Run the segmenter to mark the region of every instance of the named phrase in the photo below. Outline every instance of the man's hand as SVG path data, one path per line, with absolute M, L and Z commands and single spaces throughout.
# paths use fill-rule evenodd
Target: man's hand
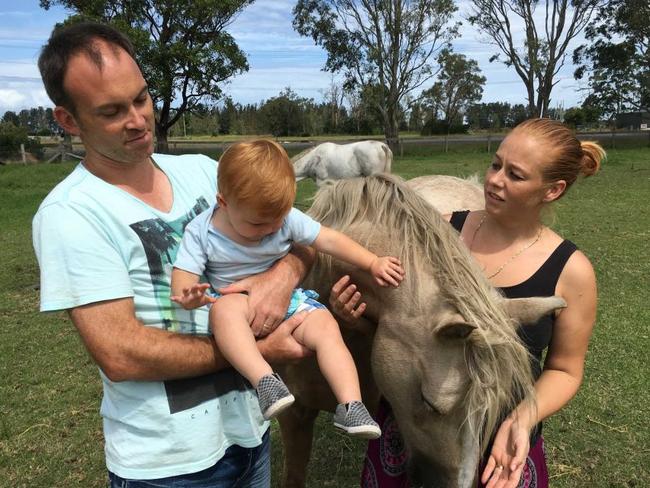
M 209 289 L 210 285 L 206 283 L 197 283 L 188 288 L 183 288 L 181 296 L 171 296 L 170 298 L 173 302 L 177 303 L 185 309 L 194 309 L 210 303 L 213 303 L 218 299 L 206 294 L 207 289 Z
M 299 360 L 309 356 L 314 353 L 297 342 L 293 335 L 293 331 L 300 325 L 309 313 L 304 311 L 294 315 L 282 323 L 270 334 L 256 342 L 261 353 L 266 360 L 271 363 L 281 363 Z
M 251 328 L 255 336 L 272 332 L 284 320 L 293 290 L 293 286 L 289 287 L 287 283 L 278 282 L 269 271 L 243 279 L 219 290 L 221 294 L 239 293 L 246 292 L 248 296 Z
M 391 285 L 397 287 L 403 279 L 405 272 L 401 265 L 399 259 L 389 256 L 384 257 L 378 257 L 372 261 L 370 268 L 370 272 L 377 283 L 382 286 L 387 286 Z

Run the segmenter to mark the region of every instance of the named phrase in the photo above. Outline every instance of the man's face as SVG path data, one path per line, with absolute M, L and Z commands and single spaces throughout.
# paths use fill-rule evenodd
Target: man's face
M 126 164 L 135 164 L 147 161 L 153 151 L 154 114 L 152 101 L 145 81 L 137 64 L 125 51 L 119 48 L 115 51 L 105 43 L 98 43 L 103 63 L 101 71 L 85 54 L 79 54 L 70 59 L 64 81 L 64 86 L 75 107 L 75 115 L 62 107 L 56 107 L 55 112 L 58 121 L 68 132 L 81 137 L 86 149 L 85 164 L 91 166 L 105 166 L 114 167 Z

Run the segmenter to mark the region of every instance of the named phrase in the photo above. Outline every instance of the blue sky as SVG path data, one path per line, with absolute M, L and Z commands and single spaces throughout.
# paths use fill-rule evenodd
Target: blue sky
M 291 12 L 296 0 L 257 0 L 234 21 L 228 29 L 248 56 L 250 71 L 234 79 L 225 87 L 225 91 L 240 103 L 256 103 L 277 95 L 284 87 L 289 87 L 301 96 L 320 100 L 332 80 L 331 74 L 321 71 L 326 58 L 324 51 L 307 38 L 302 38 L 293 29 Z M 54 25 L 68 16 L 68 12 L 59 7 L 46 11 L 40 8 L 38 0 L 0 0 L 0 115 L 6 111 L 41 106 L 52 106 L 43 88 L 36 64 L 40 48 L 46 41 Z M 499 101 L 513 103 L 525 103 L 525 93 L 523 85 L 513 70 L 499 63 L 489 63 L 488 58 L 496 51 L 469 26 L 463 26 L 461 38 L 454 43 L 454 50 L 476 60 L 487 79 L 483 98 L 484 102 Z M 560 80 L 552 95 L 552 107 L 562 103 L 566 107 L 579 104 L 583 96 L 576 81 L 572 77 L 573 68 L 569 60 L 560 74 Z M 459 5 L 459 21 L 467 10 L 468 0 L 460 0 Z

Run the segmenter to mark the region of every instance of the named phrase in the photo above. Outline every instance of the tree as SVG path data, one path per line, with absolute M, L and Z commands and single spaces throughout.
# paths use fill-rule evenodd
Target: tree
M 530 117 L 528 109 L 529 108 L 522 104 L 516 104 L 511 107 L 509 116 L 506 123 L 506 127 L 515 127 Z
M 421 102 L 409 103 L 410 107 L 408 123 L 408 131 L 414 131 L 419 132 L 422 128 L 424 124 L 424 114 L 423 107 Z
M 564 116 L 563 122 L 567 125 L 575 129 L 579 126 L 583 126 L 585 122 L 585 114 L 581 107 L 571 107 L 565 111 Z
M 479 103 L 471 104 L 466 110 L 465 115 L 470 126 L 475 129 L 501 129 L 505 127 L 510 116 L 512 108 L 507 102 L 492 102 L 488 103 Z
M 334 80 L 334 76 L 332 76 L 329 87 L 321 92 L 327 107 L 327 119 L 324 126 L 328 129 L 327 132 L 332 133 L 336 133 L 338 130 L 340 121 L 342 116 L 345 113 L 343 104 L 345 93 L 342 86 Z
M 260 114 L 266 126 L 267 130 L 277 137 L 295 136 L 306 134 L 310 131 L 306 123 L 305 108 L 311 101 L 297 96 L 297 94 L 287 87 L 279 95 L 268 100 L 260 108 Z
M 156 109 L 157 151 L 168 152 L 167 136 L 169 130 L 186 112 L 193 112 L 198 105 L 206 100 L 218 101 L 222 92 L 220 85 L 234 75 L 248 70 L 248 64 L 245 56 L 226 29 L 238 13 L 254 0 L 110 0 L 40 0 L 40 6 L 46 9 L 53 5 L 59 4 L 88 18 L 110 23 L 128 35 L 134 43 L 139 64 L 148 83 Z
M 585 27 L 601 0 L 473 0 L 473 10 L 468 20 L 475 26 L 501 51 L 491 57 L 490 61 L 498 60 L 502 53 L 505 57 L 504 64 L 509 67 L 513 67 L 525 85 L 527 96 L 529 117 L 545 117 L 550 104 L 552 89 L 559 82 L 556 78 L 566 59 L 569 44 Z M 523 22 L 523 40 L 518 37 L 518 21 Z M 537 12 L 537 8 L 540 3 L 544 9 L 543 15 Z
M 345 88 L 376 86 L 379 90 L 376 103 L 383 121 L 384 134 L 390 147 L 395 150 L 399 142 L 399 125 L 400 103 L 404 97 L 433 77 L 436 73 L 429 63 L 430 58 L 457 35 L 457 25 L 448 25 L 456 8 L 453 0 L 379 0 L 358 2 L 354 0 L 298 0 L 294 10 L 293 26 L 301 35 L 310 37 L 328 52 L 325 71 L 345 73 Z
M 3 116 L 1 122 L 11 123 L 15 126 L 19 126 L 20 124 L 20 119 L 18 115 L 15 112 L 11 111 L 6 111 Z
M 470 104 L 480 101 L 486 79 L 481 73 L 478 63 L 474 60 L 468 59 L 464 55 L 454 53 L 449 50 L 443 50 L 438 59 L 441 69 L 438 79 L 430 89 L 423 92 L 424 101 L 430 101 L 430 106 L 437 108 L 436 112 L 440 112 L 443 121 L 447 128 L 447 136 L 453 124 L 462 124 L 462 113 Z M 445 153 L 448 148 L 447 137 L 445 143 Z
M 585 36 L 589 44 L 582 45 L 573 52 L 574 63 L 579 65 L 574 75 L 576 79 L 581 79 L 587 74 L 590 92 L 589 103 L 598 107 L 612 119 L 620 112 L 628 110 L 641 111 L 650 111 L 650 5 L 647 0 L 611 0 L 601 6 L 595 19 L 585 30 Z

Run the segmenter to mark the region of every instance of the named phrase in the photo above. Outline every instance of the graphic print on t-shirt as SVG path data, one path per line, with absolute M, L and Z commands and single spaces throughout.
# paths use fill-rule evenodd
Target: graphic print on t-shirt
M 161 315 L 162 326 L 166 330 L 178 331 L 178 324 L 175 315 L 176 307 L 170 303 L 170 274 L 186 225 L 195 217 L 210 206 L 204 197 L 200 197 L 188 213 L 173 221 L 164 221 L 158 218 L 144 220 L 130 225 L 141 241 L 147 260 L 155 296 Z M 170 413 L 175 413 L 193 408 L 205 402 L 236 390 L 243 391 L 249 388 L 242 376 L 232 369 L 228 369 L 215 374 L 211 374 L 195 378 L 164 381 Z
M 175 307 L 171 307 L 170 294 L 170 279 L 171 267 L 175 259 L 178 248 L 180 244 L 185 226 L 197 215 L 209 207 L 206 198 L 200 197 L 189 212 L 180 218 L 173 221 L 164 221 L 159 218 L 149 219 L 134 223 L 130 226 L 140 239 L 147 259 L 155 297 L 162 316 L 161 318 L 163 329 L 177 331 L 177 322 L 174 315 Z

